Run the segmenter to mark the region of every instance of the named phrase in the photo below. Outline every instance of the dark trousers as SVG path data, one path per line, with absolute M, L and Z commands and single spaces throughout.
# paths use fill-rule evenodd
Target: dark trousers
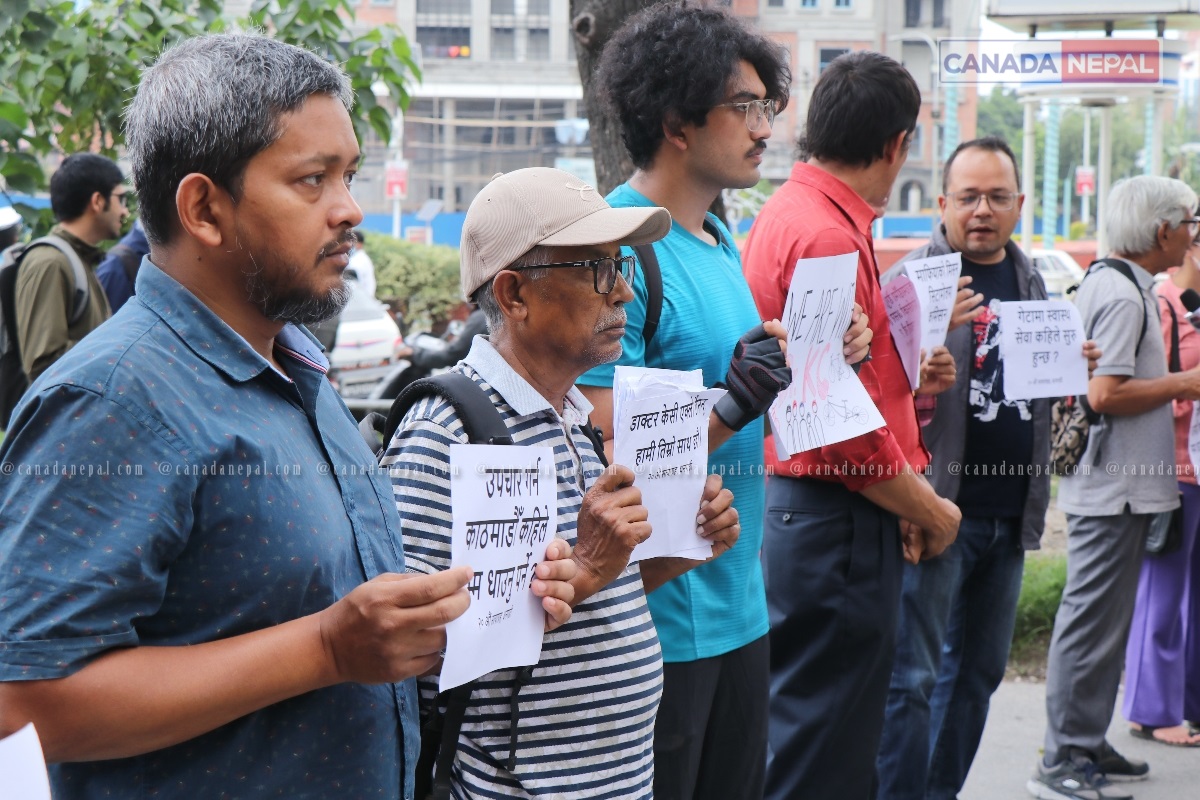
M 655 768 L 654 795 L 657 800 L 729 800 L 734 797 L 755 800 L 762 798 L 766 759 L 769 645 L 767 635 L 726 654 L 701 660 L 665 664 L 663 694 L 655 724 Z
M 771 681 L 766 796 L 772 800 L 870 800 L 877 791 L 875 767 L 893 661 L 903 561 L 897 517 L 834 482 L 772 476 L 767 483 L 763 561 L 770 618 Z

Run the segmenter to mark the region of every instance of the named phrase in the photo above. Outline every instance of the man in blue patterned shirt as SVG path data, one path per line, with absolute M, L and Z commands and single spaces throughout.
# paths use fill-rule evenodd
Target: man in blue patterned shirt
M 345 74 L 307 51 L 249 33 L 190 39 L 167 52 L 145 74 L 128 114 L 129 149 L 151 252 L 138 274 L 136 296 L 42 375 L 18 405 L 0 456 L 0 736 L 33 721 L 51 763 L 54 797 L 282 797 L 411 798 L 418 741 L 413 677 L 434 668 L 445 642 L 444 624 L 466 609 L 469 567 L 429 576 L 406 576 L 399 524 L 389 486 L 325 375 L 327 362 L 313 338 L 297 325 L 333 314 L 345 303 L 350 230 L 363 216 L 348 191 L 361 157 L 348 112 L 352 94 Z M 554 624 L 569 617 L 571 561 L 537 566 Z

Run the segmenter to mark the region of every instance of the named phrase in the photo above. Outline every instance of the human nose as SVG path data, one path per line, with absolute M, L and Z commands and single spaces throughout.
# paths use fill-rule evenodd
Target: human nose
M 608 293 L 607 297 L 610 304 L 624 303 L 631 302 L 634 298 L 634 294 L 630 285 L 622 273 L 618 271 L 615 283 L 612 291 Z
M 363 212 L 351 193 L 350 186 L 344 182 L 340 182 L 341 190 L 336 194 L 331 210 L 331 228 L 356 227 L 362 222 L 364 217 Z

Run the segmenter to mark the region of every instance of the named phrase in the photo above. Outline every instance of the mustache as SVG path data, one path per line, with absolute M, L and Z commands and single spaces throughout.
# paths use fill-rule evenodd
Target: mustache
M 765 140 L 759 140 L 752 149 L 748 152 L 747 157 L 752 157 L 763 153 L 767 148 L 767 144 Z
M 596 326 L 597 331 L 605 330 L 609 328 L 626 326 L 627 316 L 623 309 L 607 316 L 599 321 Z
M 318 254 L 318 261 L 322 260 L 331 252 L 347 244 L 357 241 L 348 228 L 343 234 L 336 239 L 323 245 Z

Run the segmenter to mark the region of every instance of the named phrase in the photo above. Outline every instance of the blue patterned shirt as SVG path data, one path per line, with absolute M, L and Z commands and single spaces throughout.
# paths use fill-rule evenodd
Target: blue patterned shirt
M 276 356 L 291 378 L 285 378 L 191 293 L 146 259 L 137 278 L 137 294 L 115 316 L 74 347 L 36 382 L 17 408 L 0 456 L 0 681 L 64 678 L 114 647 L 193 645 L 243 634 L 321 611 L 363 582 L 383 572 L 404 573 L 400 526 L 388 482 L 325 376 L 325 360 L 313 338 L 288 325 L 276 340 Z M 415 684 L 340 684 L 277 703 L 178 745 L 130 758 L 52 766 L 55 799 L 82 797 L 411 798 L 417 747 Z

